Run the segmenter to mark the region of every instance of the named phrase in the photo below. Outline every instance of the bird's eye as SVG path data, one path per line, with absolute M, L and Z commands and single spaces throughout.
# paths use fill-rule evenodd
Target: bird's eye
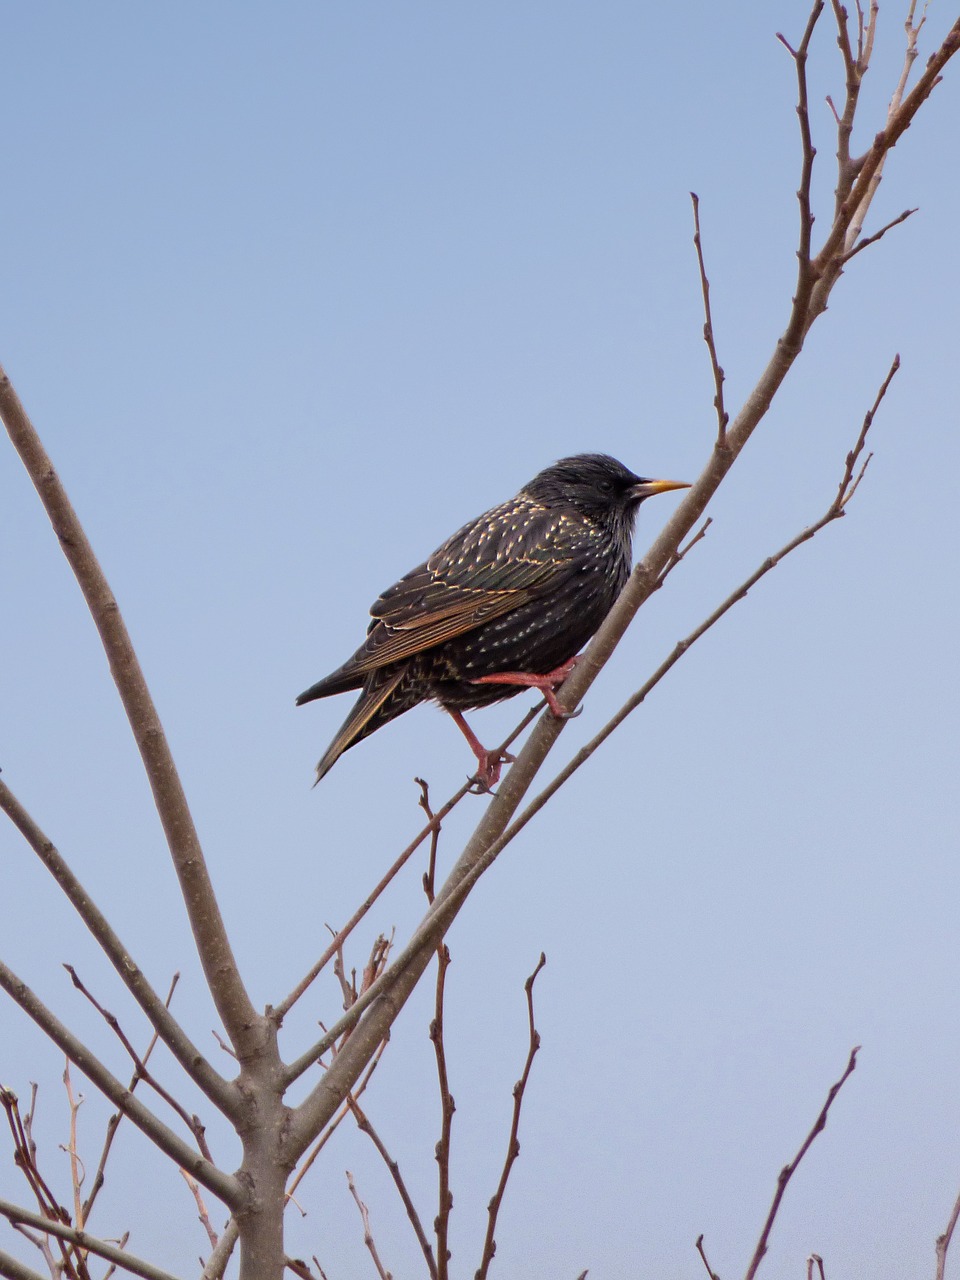
M 614 486 L 612 480 L 608 479 L 604 479 L 599 482 L 599 487 L 601 492 L 608 494 L 613 492 Z

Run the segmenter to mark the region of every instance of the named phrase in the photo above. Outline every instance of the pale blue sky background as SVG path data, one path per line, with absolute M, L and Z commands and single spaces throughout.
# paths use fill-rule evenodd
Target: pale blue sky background
M 413 774 L 426 775 L 438 801 L 459 785 L 471 760 L 453 726 L 423 707 L 348 754 L 315 792 L 311 768 L 346 713 L 347 699 L 295 711 L 294 695 L 346 658 L 362 636 L 369 601 L 457 527 L 566 452 L 605 449 L 645 474 L 695 478 L 715 432 L 687 192 L 698 190 L 730 408 L 750 389 L 785 320 L 793 285 L 798 161 L 792 64 L 773 33 L 800 38 L 806 6 L 736 0 L 721 6 L 598 4 L 4 5 L 1 358 L 35 418 L 123 606 L 181 767 L 244 972 L 259 1003 L 284 995 L 419 825 Z M 511 1280 L 701 1276 L 697 1234 L 724 1280 L 744 1271 L 776 1182 L 857 1042 L 862 1062 L 789 1192 L 762 1274 L 799 1276 L 812 1250 L 837 1277 L 933 1275 L 933 1248 L 960 1183 L 956 584 L 959 64 L 892 157 L 871 225 L 917 204 L 922 212 L 851 266 L 776 405 L 714 503 L 711 535 L 644 612 L 550 759 L 550 771 L 585 740 L 707 611 L 829 502 L 863 413 L 898 349 L 904 364 L 874 431 L 875 459 L 848 519 L 796 554 L 710 635 L 495 866 L 452 931 L 448 1021 L 454 1096 L 454 1269 L 472 1276 L 507 1135 L 511 1089 L 526 1050 L 522 983 L 543 948 L 549 960 L 536 988 L 541 1036 L 493 1273 Z M 145 783 L 89 620 L 37 501 L 9 447 L 0 461 L 3 600 L 0 753 L 4 777 L 66 854 L 159 987 L 183 970 L 176 1008 L 201 1045 L 214 1025 Z M 139 1042 L 147 1032 L 68 910 L 11 829 L 1 828 L 4 957 L 123 1075 L 129 1068 L 58 966 L 71 960 Z M 331 1280 L 372 1275 L 342 1170 L 352 1168 L 393 1275 L 420 1275 L 417 1245 L 377 1157 L 346 1127 L 300 1193 L 307 1218 L 290 1214 L 290 1252 L 318 1256 Z M 92 1228 L 186 1276 L 207 1246 L 182 1181 L 129 1129 Z M 438 1105 L 427 1037 L 431 990 L 405 1010 L 367 1103 L 432 1221 Z M 67 1197 L 62 1066 L 10 1004 L 0 1005 L 0 1078 L 24 1097 L 39 1079 L 45 1165 Z M 825 17 L 812 64 L 821 228 L 829 211 L 833 142 L 824 94 L 843 92 L 834 38 Z M 902 59 L 901 10 L 889 5 L 864 93 L 861 147 L 877 129 Z M 378 908 L 350 954 L 358 966 L 378 929 L 407 934 L 421 909 L 418 865 Z M 283 1047 L 293 1057 L 339 1006 L 332 976 L 290 1021 Z M 485 802 L 473 799 L 444 829 L 442 859 L 449 866 Z M 474 718 L 487 741 L 519 717 L 526 698 Z M 91 1096 L 83 1109 L 82 1150 L 91 1163 L 104 1110 Z M 669 497 L 642 509 L 638 554 L 676 500 Z M 954 16 L 934 4 L 923 56 Z M 5 1156 L 0 1195 L 27 1196 Z M 231 1166 L 231 1143 L 207 1117 L 216 1153 Z

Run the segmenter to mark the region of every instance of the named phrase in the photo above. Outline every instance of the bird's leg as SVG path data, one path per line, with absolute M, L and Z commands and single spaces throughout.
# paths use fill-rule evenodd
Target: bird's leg
M 446 708 L 452 718 L 467 740 L 478 761 L 478 768 L 476 779 L 481 792 L 489 791 L 499 780 L 502 763 L 512 763 L 516 758 L 507 752 L 489 751 L 483 747 L 467 723 L 462 713 L 457 710 Z
M 541 691 L 553 715 L 559 719 L 568 719 L 580 715 L 579 711 L 566 711 L 558 702 L 556 692 L 580 660 L 580 654 L 570 659 L 561 666 L 547 673 L 540 675 L 518 672 L 505 672 L 474 678 L 469 682 L 476 683 L 509 684 L 535 688 Z

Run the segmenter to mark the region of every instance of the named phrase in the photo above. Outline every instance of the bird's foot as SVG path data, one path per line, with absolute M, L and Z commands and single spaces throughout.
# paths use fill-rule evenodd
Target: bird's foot
M 515 762 L 515 756 L 507 752 L 499 751 L 486 751 L 482 749 L 477 753 L 478 761 L 478 770 L 470 779 L 472 784 L 469 789 L 472 794 L 480 795 L 485 794 L 495 795 L 493 788 L 500 780 L 501 768 L 504 763 L 509 764 Z
M 475 794 L 491 793 L 493 787 L 499 782 L 502 765 L 506 763 L 513 763 L 516 757 L 503 750 L 487 750 L 479 741 L 459 711 L 448 709 L 451 716 L 467 740 L 478 762 L 477 772 L 471 776 L 472 785 L 469 790 Z
M 509 684 L 535 688 L 541 691 L 553 715 L 557 718 L 563 720 L 574 718 L 580 714 L 582 709 L 568 711 L 561 706 L 556 696 L 556 691 L 564 682 L 580 659 L 580 655 L 576 655 L 561 666 L 547 673 L 541 675 L 518 672 L 505 672 L 474 678 L 471 683 Z

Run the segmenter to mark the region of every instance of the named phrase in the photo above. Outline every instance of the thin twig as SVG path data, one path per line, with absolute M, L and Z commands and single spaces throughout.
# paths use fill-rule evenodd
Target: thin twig
M 0 985 L 84 1075 L 162 1151 L 178 1164 L 186 1168 L 204 1185 L 233 1209 L 242 1208 L 246 1202 L 245 1192 L 235 1177 L 222 1171 L 209 1161 L 198 1155 L 119 1081 L 97 1057 L 51 1012 L 28 986 L 4 963 L 0 962 Z
M 381 1280 L 392 1280 L 391 1273 L 385 1269 L 379 1257 L 370 1227 L 369 1214 L 366 1204 L 362 1201 L 358 1193 L 351 1172 L 345 1171 L 349 1189 L 360 1211 L 364 1232 L 364 1241 L 370 1253 Z
M 267 1015 L 279 1026 L 288 1012 L 312 984 L 336 953 L 337 946 L 342 944 L 356 927 L 417 849 L 437 829 L 444 819 L 471 791 L 474 780 L 470 779 L 453 794 L 397 857 L 392 865 L 331 942 L 319 959 L 292 991 L 276 1006 L 267 1006 Z M 331 1045 L 325 1044 L 320 1048 L 310 1050 L 289 1066 L 285 1079 L 287 1084 L 291 1083 L 312 1066 Z M 541 707 L 538 705 L 527 712 L 497 750 L 502 754 L 539 715 Z
M 399 1193 L 425 1259 L 431 1280 L 437 1280 L 437 1267 L 433 1251 L 413 1202 L 400 1171 L 398 1162 L 391 1157 L 384 1143 L 355 1098 L 351 1094 L 348 1098 L 348 1105 L 356 1121 L 358 1129 L 369 1137 L 384 1161 Z
M 784 1193 L 791 1178 L 810 1147 L 816 1138 L 824 1129 L 830 1109 L 838 1093 L 855 1068 L 859 1046 L 852 1048 L 847 1065 L 841 1077 L 831 1088 L 824 1104 L 813 1126 L 793 1160 L 782 1169 L 778 1177 L 777 1188 L 752 1259 L 745 1276 L 745 1280 L 754 1280 L 758 1268 L 766 1251 L 770 1232 L 777 1216 Z
M 71 1171 L 71 1184 L 74 1202 L 74 1225 L 81 1229 L 86 1225 L 81 1198 L 81 1187 L 85 1176 L 82 1170 L 82 1164 L 78 1152 L 78 1112 L 84 1098 L 77 1098 L 73 1092 L 69 1060 L 67 1060 L 62 1078 L 67 1096 L 70 1116 L 68 1153 Z
M 210 1221 L 209 1213 L 203 1199 L 199 1185 L 182 1167 L 179 1171 L 187 1185 L 194 1199 L 198 1213 L 198 1217 L 207 1235 L 210 1246 L 215 1250 L 218 1243 L 218 1236 Z
M 724 407 L 723 387 L 725 376 L 718 359 L 711 310 L 709 281 L 707 276 L 702 248 L 698 195 L 691 191 L 695 227 L 694 242 L 698 261 L 705 318 L 703 329 L 703 337 L 708 349 L 713 373 L 715 389 L 714 405 L 718 420 L 717 448 L 721 449 L 725 448 L 727 426 L 729 421 L 729 416 Z
M 84 984 L 72 965 L 64 963 L 63 967 L 69 975 L 73 984 L 97 1010 L 120 1041 L 134 1064 L 136 1076 L 148 1085 L 171 1107 L 193 1134 L 201 1154 L 207 1160 L 213 1163 L 213 1158 L 205 1138 L 205 1127 L 196 1115 L 192 1115 L 154 1078 L 120 1026 L 118 1019 L 97 1000 Z
M 876 138 L 811 270 L 817 279 L 814 287 L 797 291 L 788 321 L 752 391 L 728 426 L 726 452 L 713 451 L 704 470 L 635 567 L 629 581 L 557 697 L 564 710 L 577 706 L 655 587 L 665 564 L 702 516 L 707 504 L 758 427 L 799 355 L 807 333 L 826 307 L 843 265 L 837 263 L 852 211 L 863 195 L 880 157 L 895 145 L 941 78 L 944 67 L 960 48 L 960 22 L 958 18 L 894 116 Z M 289 1152 L 294 1156 L 305 1151 L 334 1113 L 419 982 L 431 960 L 437 944 L 456 917 L 474 884 L 496 859 L 503 838 L 537 772 L 567 723 L 552 716 L 542 716 L 528 739 L 437 894 L 436 901 L 380 979 L 328 1033 L 340 1040 L 347 1025 L 357 1028 L 328 1071 L 289 1116 Z M 317 1055 L 330 1046 L 322 1043 L 311 1051 Z
M 450 1161 L 452 1122 L 456 1107 L 449 1083 L 443 1034 L 443 1013 L 446 973 L 450 963 L 450 952 L 442 940 L 437 947 L 438 964 L 435 999 L 435 1015 L 430 1027 L 430 1039 L 434 1047 L 441 1107 L 441 1133 L 434 1152 L 438 1167 L 438 1210 L 434 1225 L 437 1245 L 436 1255 L 438 1280 L 447 1280 L 450 1251 L 448 1246 L 450 1213 L 453 1205 L 453 1197 L 450 1188 Z
M 947 1256 L 950 1245 L 960 1214 L 960 1195 L 958 1195 L 945 1231 L 936 1240 L 936 1258 L 937 1262 L 935 1280 L 944 1280 Z
M 557 791 L 592 755 L 629 714 L 635 711 L 685 653 L 732 608 L 747 596 L 754 586 L 786 557 L 844 514 L 846 507 L 859 485 L 869 459 L 863 465 L 855 478 L 852 470 L 861 456 L 869 429 L 892 380 L 901 365 L 897 354 L 871 408 L 865 415 L 857 441 L 846 457 L 844 472 L 836 496 L 823 516 L 798 534 L 777 552 L 770 556 L 691 633 L 678 643 L 649 679 L 618 711 L 527 806 L 491 848 L 504 847 L 526 825 Z
M 82 1222 L 88 1221 L 93 1206 L 105 1180 L 105 1170 L 116 1133 L 123 1119 L 123 1113 L 117 1110 L 108 1121 L 102 1150 L 90 1192 L 82 1208 Z M 144 1066 L 148 1062 L 159 1039 L 159 1033 L 155 1030 L 147 1047 L 142 1056 Z M 164 1004 L 168 1010 L 180 976 L 178 972 L 173 975 Z M 127 1087 L 130 1094 L 134 1091 L 141 1078 L 136 1068 Z
M 887 223 L 876 232 L 858 241 L 850 251 L 843 255 L 842 261 L 845 265 L 862 251 L 881 240 L 889 230 L 901 224 L 918 211 L 917 207 L 904 211 L 898 216 Z
M 815 0 L 799 47 L 795 50 L 779 32 L 777 37 L 794 59 L 797 78 L 797 114 L 800 128 L 802 153 L 800 182 L 797 194 L 800 211 L 800 223 L 797 284 L 794 299 L 794 315 L 788 328 L 788 335 L 796 326 L 796 317 L 805 311 L 814 284 L 815 274 L 811 259 L 812 230 L 814 221 L 811 204 L 811 185 L 816 150 L 813 144 L 810 124 L 806 64 L 811 40 L 818 20 L 824 8 L 823 0 Z M 782 342 L 791 340 L 786 335 Z
M 475 1280 L 485 1280 L 496 1250 L 495 1232 L 498 1216 L 512 1168 L 521 1150 L 518 1137 L 523 1098 L 535 1055 L 540 1047 L 540 1036 L 535 1025 L 533 998 L 533 987 L 538 975 L 546 963 L 545 953 L 541 953 L 538 963 L 524 984 L 527 1002 L 529 1045 L 522 1073 L 513 1090 L 513 1112 L 506 1156 L 497 1188 L 488 1205 L 488 1223 L 480 1265 L 475 1275 Z
M 321 1152 L 349 1111 L 349 1097 L 357 1099 L 363 1094 L 386 1049 L 387 1041 L 383 1040 L 378 1048 L 353 1092 L 342 1105 L 301 1163 L 287 1190 L 288 1203 L 292 1202 L 297 1188 Z
M 815 1254 L 811 1254 L 807 1260 L 807 1280 L 813 1280 L 813 1266 L 816 1265 L 819 1274 L 820 1280 L 826 1280 L 824 1266 L 822 1256 Z
M 709 1276 L 710 1280 L 720 1280 L 719 1275 L 713 1271 L 708 1261 L 703 1243 L 704 1236 L 702 1232 L 696 1240 L 696 1248 L 701 1258 Z

